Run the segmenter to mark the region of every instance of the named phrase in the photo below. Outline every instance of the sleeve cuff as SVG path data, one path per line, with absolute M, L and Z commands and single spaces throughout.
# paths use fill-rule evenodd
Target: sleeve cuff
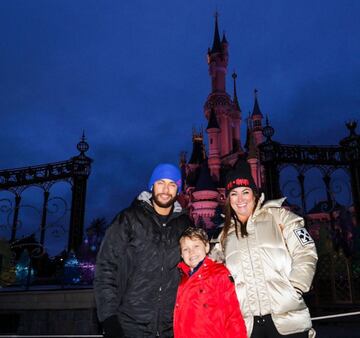
M 297 287 L 294 287 L 295 291 L 301 296 L 303 295 L 303 291 Z

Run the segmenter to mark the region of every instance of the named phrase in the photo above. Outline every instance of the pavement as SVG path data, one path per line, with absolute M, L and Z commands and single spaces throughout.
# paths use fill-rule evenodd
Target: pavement
M 313 321 L 313 326 L 317 333 L 316 338 L 360 338 L 360 314 L 353 316 L 349 317 L 345 317 L 330 319 L 315 321 Z

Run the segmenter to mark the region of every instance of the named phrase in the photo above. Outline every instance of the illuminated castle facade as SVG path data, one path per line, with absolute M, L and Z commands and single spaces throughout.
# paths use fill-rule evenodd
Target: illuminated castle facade
M 180 198 L 182 204 L 188 207 L 196 224 L 210 230 L 217 225 L 215 219 L 225 201 L 224 180 L 226 173 L 236 162 L 240 158 L 246 158 L 250 165 L 255 182 L 261 188 L 263 181 L 263 171 L 260 165 L 257 146 L 263 142 L 263 116 L 260 109 L 257 96 L 257 92 L 255 89 L 254 108 L 245 121 L 247 125 L 247 132 L 245 146 L 241 142 L 241 126 L 244 121 L 237 95 L 236 81 L 237 75 L 232 73 L 233 91 L 231 96 L 226 89 L 229 53 L 229 44 L 224 33 L 220 39 L 217 14 L 216 14 L 214 35 L 212 48 L 208 48 L 207 57 L 208 68 L 211 84 L 211 90 L 204 104 L 204 114 L 207 121 L 206 136 L 202 131 L 198 132 L 194 131 L 192 139 L 193 145 L 192 153 L 188 161 L 184 152 L 180 156 L 180 166 L 183 174 L 184 192 Z M 205 149 L 204 137 L 207 137 L 208 149 Z

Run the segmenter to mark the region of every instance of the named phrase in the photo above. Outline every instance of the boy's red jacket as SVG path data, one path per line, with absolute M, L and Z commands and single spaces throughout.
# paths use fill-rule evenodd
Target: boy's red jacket
M 175 338 L 217 338 L 221 337 L 226 338 L 247 338 L 246 329 L 237 298 L 234 286 L 228 270 L 224 265 L 213 261 L 207 257 L 199 269 L 189 278 L 190 269 L 185 263 L 181 262 L 178 266 L 182 273 L 181 281 L 177 293 L 177 297 L 174 312 L 174 334 Z

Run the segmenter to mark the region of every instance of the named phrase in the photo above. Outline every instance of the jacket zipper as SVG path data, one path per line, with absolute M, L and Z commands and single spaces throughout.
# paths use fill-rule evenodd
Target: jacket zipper
M 154 213 L 154 209 L 149 206 L 146 203 L 145 206 L 152 213 L 152 217 L 154 221 L 157 225 L 161 227 L 161 232 L 163 235 L 164 229 L 169 222 L 179 217 L 186 212 L 183 211 L 174 213 L 173 211 L 169 217 L 166 223 L 160 223 L 158 219 Z M 158 305 L 162 302 L 162 298 L 160 294 L 162 291 L 163 274 L 164 268 L 164 256 L 163 247 L 162 249 L 162 253 L 161 258 L 162 256 L 161 273 L 161 285 L 159 286 Z M 161 332 L 160 327 L 160 316 L 161 306 L 158 306 L 156 325 L 156 337 L 160 337 Z
M 160 285 L 158 291 L 158 306 L 157 325 L 157 330 L 156 337 L 160 337 L 161 330 L 160 329 L 160 314 L 162 306 L 162 297 L 161 293 L 162 291 L 162 287 L 164 275 L 164 251 L 162 247 L 161 248 L 162 253 L 161 256 L 161 260 L 162 258 L 161 264 L 160 281 Z M 161 240 L 163 240 L 163 238 L 164 230 L 167 224 L 166 223 L 162 223 L 161 226 Z
M 248 237 L 246 237 L 246 240 L 247 246 L 250 262 L 251 262 L 252 272 L 254 280 L 255 282 L 255 273 L 250 250 L 248 239 Z M 258 303 L 260 315 L 260 317 L 262 317 L 261 308 L 260 298 L 258 289 L 257 284 L 258 283 L 254 283 L 255 285 L 257 296 Z

